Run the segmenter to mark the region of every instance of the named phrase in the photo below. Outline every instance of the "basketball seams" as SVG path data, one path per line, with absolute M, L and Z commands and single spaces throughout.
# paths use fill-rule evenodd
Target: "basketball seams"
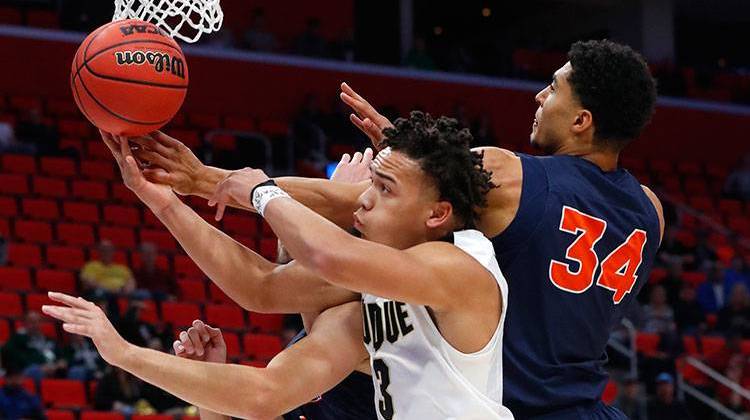
M 84 115 L 89 121 L 93 123 L 93 119 L 88 113 L 78 91 L 78 88 L 76 84 L 76 80 L 79 76 L 79 72 L 77 72 L 71 76 L 71 85 L 74 94 L 74 98 L 79 106 L 79 108 Z M 75 66 L 78 67 L 78 63 L 79 55 L 77 52 L 74 59 Z

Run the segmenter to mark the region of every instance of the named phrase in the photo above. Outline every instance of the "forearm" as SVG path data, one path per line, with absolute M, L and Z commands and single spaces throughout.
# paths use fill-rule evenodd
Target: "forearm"
M 217 414 L 245 418 L 270 418 L 280 414 L 269 410 L 269 403 L 273 403 L 279 390 L 272 389 L 264 374 L 264 370 L 241 365 L 202 362 L 186 359 L 182 359 L 172 355 L 131 345 L 126 355 L 118 366 L 143 380 L 168 392 L 189 403 Z
M 260 292 L 266 275 L 274 269 L 276 265 L 268 261 L 209 224 L 182 202 L 176 202 L 157 215 L 200 269 L 228 295 L 247 310 L 258 310 Z
M 217 186 L 221 181 L 229 175 L 232 171 L 210 166 L 204 166 L 198 174 L 194 177 L 195 181 L 193 194 L 208 200 L 213 196 Z M 254 209 L 247 206 L 234 200 L 230 200 L 226 205 L 236 208 L 254 212 Z
M 317 178 L 283 177 L 274 179 L 277 184 L 296 200 L 313 211 L 345 229 L 351 228 L 353 224 L 352 214 L 359 208 L 358 198 L 367 186 L 367 182 L 356 184 L 341 183 Z

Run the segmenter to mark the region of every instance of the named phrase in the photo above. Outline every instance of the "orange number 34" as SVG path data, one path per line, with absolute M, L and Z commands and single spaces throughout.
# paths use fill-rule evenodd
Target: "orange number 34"
M 594 247 L 603 236 L 607 227 L 606 221 L 586 214 L 571 207 L 564 205 L 559 230 L 578 236 L 568 248 L 566 252 L 566 259 L 578 263 L 577 271 L 572 271 L 569 263 L 552 259 L 549 268 L 549 276 L 552 283 L 557 287 L 568 292 L 580 294 L 586 291 L 592 286 L 597 268 L 601 267 L 600 273 L 596 281 L 597 286 L 613 291 L 613 303 L 619 304 L 628 292 L 630 293 L 637 279 L 636 272 L 642 261 L 642 254 L 647 238 L 646 231 L 637 228 L 628 236 L 627 240 L 610 253 L 600 264 L 598 256 L 594 251 Z

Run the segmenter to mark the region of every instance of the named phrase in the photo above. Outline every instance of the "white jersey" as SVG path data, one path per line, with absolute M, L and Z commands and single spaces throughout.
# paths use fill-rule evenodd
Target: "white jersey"
M 443 338 L 425 306 L 406 304 L 366 294 L 362 294 L 362 309 L 364 321 L 364 340 L 370 356 L 375 392 L 375 406 L 380 420 L 442 419 L 480 420 L 513 418 L 511 412 L 502 405 L 502 337 L 509 288 L 500 270 L 490 241 L 476 230 L 466 230 L 453 233 L 453 243 L 483 265 L 496 278 L 502 297 L 502 311 L 498 325 L 492 337 L 482 350 L 469 354 L 459 352 Z

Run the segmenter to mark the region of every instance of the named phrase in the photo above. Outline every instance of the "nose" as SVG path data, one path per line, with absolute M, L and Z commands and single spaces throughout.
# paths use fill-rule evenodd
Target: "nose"
M 535 97 L 535 101 L 539 104 L 540 107 L 543 107 L 543 105 L 549 93 L 549 87 L 544 87 L 546 88 L 537 93 Z
M 370 186 L 359 196 L 358 201 L 361 207 L 365 210 L 369 210 L 372 208 L 374 201 L 373 187 Z

